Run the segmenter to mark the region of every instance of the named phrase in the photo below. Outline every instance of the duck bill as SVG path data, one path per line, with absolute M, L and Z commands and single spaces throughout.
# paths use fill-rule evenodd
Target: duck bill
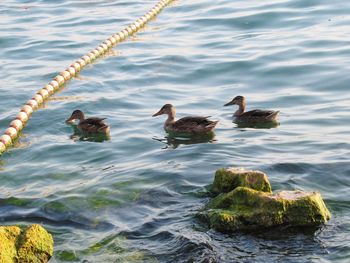
M 233 101 L 231 101 L 227 103 L 222 106 L 228 106 L 233 105 L 236 103 Z
M 64 122 L 68 123 L 73 123 L 75 119 L 75 117 L 73 115 Z
M 160 110 L 158 112 L 152 115 L 152 117 L 155 117 L 163 114 L 163 112 L 164 111 Z

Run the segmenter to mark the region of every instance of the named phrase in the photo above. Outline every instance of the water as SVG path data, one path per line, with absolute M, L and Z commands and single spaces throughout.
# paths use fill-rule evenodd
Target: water
M 55 237 L 55 254 L 51 262 L 347 262 L 350 256 L 350 198 L 348 193 L 350 184 L 349 138 L 350 104 L 349 82 L 350 58 L 350 3 L 346 1 L 307 1 L 291 0 L 203 1 L 176 1 L 134 37 L 114 48 L 111 53 L 89 66 L 33 115 L 16 146 L 1 157 L 0 176 L 0 224 L 43 224 Z M 5 129 L 18 111 L 19 107 L 54 76 L 105 39 L 145 13 L 155 1 L 25 1 L 7 0 L 0 5 L 0 45 L 1 53 L 0 88 L 1 130 Z M 289 233 L 270 231 L 266 233 L 224 235 L 203 227 L 194 218 L 195 213 L 209 200 L 202 194 L 211 182 L 216 169 L 230 165 L 262 170 L 268 173 L 274 190 L 295 189 L 320 191 L 333 216 L 329 223 L 316 232 Z M 167 139 L 162 127 L 165 117 L 151 117 L 163 104 L 171 102 L 177 107 L 178 116 L 194 115 L 209 115 L 220 122 L 213 140 L 195 141 Z M 236 95 L 246 95 L 249 107 L 281 110 L 281 126 L 271 129 L 237 128 L 230 118 L 235 107 L 221 107 Z M 87 115 L 106 117 L 111 127 L 111 139 L 102 143 L 70 139 L 74 129 L 64 123 L 74 109 L 82 109 Z

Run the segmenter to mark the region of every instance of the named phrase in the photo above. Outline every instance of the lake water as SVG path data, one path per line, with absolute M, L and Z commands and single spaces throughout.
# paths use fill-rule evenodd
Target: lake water
M 54 235 L 55 253 L 52 262 L 349 262 L 350 258 L 350 91 L 350 2 L 337 0 L 287 0 L 176 1 L 162 11 L 159 16 L 133 37 L 118 45 L 107 55 L 87 67 L 32 116 L 15 147 L 0 157 L 0 223 L 26 225 L 40 222 Z M 120 0 L 98 1 L 83 0 L 33 1 L 5 0 L 0 4 L 0 129 L 4 130 L 23 104 L 38 90 L 78 58 L 142 15 L 154 5 L 155 1 L 126 1 Z M 209 200 L 202 193 L 213 180 L 215 169 L 229 166 L 241 166 L 266 172 L 275 191 L 297 189 L 320 192 L 333 216 L 329 223 L 316 232 L 291 233 L 271 231 L 265 233 L 224 235 L 201 226 L 193 215 Z M 220 122 L 213 139 L 208 141 L 175 139 L 167 138 L 162 126 L 166 116 L 150 117 L 165 103 L 175 104 L 179 117 L 190 115 L 204 115 Z M 272 129 L 238 128 L 231 120 L 235 108 L 222 106 L 236 95 L 246 95 L 249 109 L 259 108 L 281 110 L 280 126 Z M 111 127 L 111 139 L 102 143 L 80 140 L 72 135 L 74 130 L 63 122 L 74 109 L 81 109 L 89 116 L 106 117 Z

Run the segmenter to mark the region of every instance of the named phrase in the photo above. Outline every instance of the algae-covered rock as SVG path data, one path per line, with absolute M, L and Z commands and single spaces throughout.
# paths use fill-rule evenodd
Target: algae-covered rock
M 17 239 L 20 235 L 21 231 L 21 229 L 15 226 L 11 226 L 3 227 L 5 226 L 0 226 L 0 262 L 5 262 L 3 263 L 12 262 L 16 262 L 17 251 L 16 250 L 16 243 Z
M 216 197 L 209 201 L 203 211 L 198 214 L 200 218 L 208 222 L 209 226 L 219 231 L 226 232 L 233 232 L 241 230 L 252 230 L 268 228 L 276 226 L 318 226 L 328 221 L 331 216 L 319 193 L 315 192 L 289 191 L 283 191 L 273 195 L 267 175 L 259 171 L 252 171 L 241 168 L 223 168 L 216 171 L 214 182 L 210 190 Z
M 222 193 L 226 193 L 231 191 L 238 187 L 247 187 L 258 191 L 267 192 L 271 193 L 271 186 L 269 182 L 268 178 L 266 174 L 260 171 L 246 170 L 243 168 L 229 168 L 223 168 L 216 170 L 214 182 L 210 191 L 216 194 Z
M 238 187 L 229 193 L 223 193 L 212 199 L 206 207 L 204 212 L 200 213 L 200 217 L 208 222 L 211 227 L 219 231 L 226 232 L 234 232 L 240 230 L 250 230 L 268 228 L 275 226 L 317 226 L 328 221 L 331 216 L 323 201 L 320 194 L 316 192 L 288 191 L 284 191 L 274 195 L 251 189 L 244 187 Z
M 51 235 L 42 227 L 39 225 L 35 224 L 22 231 L 19 227 L 13 226 L 0 226 L 0 262 L 5 263 L 38 263 L 47 262 L 51 257 L 53 253 L 53 240 Z

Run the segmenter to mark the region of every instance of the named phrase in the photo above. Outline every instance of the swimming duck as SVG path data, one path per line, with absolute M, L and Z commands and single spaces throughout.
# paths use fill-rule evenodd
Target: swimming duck
M 80 131 L 84 133 L 109 134 L 110 129 L 108 125 L 103 121 L 105 118 L 92 117 L 85 119 L 84 113 L 83 112 L 79 110 L 75 110 L 72 114 L 66 121 L 66 123 L 70 123 L 77 119 L 79 120 L 79 122 L 77 126 Z
M 194 116 L 186 117 L 176 120 L 176 111 L 174 106 L 170 104 L 165 104 L 158 112 L 152 115 L 152 117 L 158 116 L 167 113 L 168 117 L 164 124 L 164 129 L 168 132 L 182 133 L 194 135 L 195 134 L 204 134 L 209 133 L 213 131 L 218 122 L 219 121 L 212 121 L 208 120 L 208 117 L 204 117 Z
M 278 117 L 279 111 L 266 110 L 262 110 L 258 109 L 245 112 L 246 104 L 246 102 L 245 97 L 241 96 L 236 96 L 236 97 L 226 104 L 224 106 L 234 105 L 238 105 L 239 107 L 237 111 L 235 112 L 233 116 L 235 117 L 235 122 L 242 123 L 255 123 L 272 122 L 276 122 L 278 121 Z

